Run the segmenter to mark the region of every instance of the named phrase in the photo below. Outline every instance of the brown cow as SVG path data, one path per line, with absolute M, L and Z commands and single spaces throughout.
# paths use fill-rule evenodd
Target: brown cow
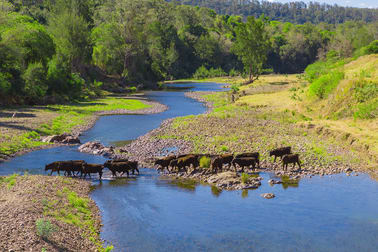
M 284 155 L 291 154 L 291 147 L 281 147 L 283 148 L 278 148 L 271 151 L 270 152 L 270 156 L 274 156 L 274 162 L 275 162 L 277 157 L 280 157 L 282 161 L 282 158 Z
M 252 157 L 256 159 L 256 163 L 258 164 L 258 167 L 260 167 L 259 157 L 259 155 L 260 157 L 259 152 L 254 152 L 252 153 L 244 153 L 236 155 L 235 158 L 241 158 Z
M 102 164 L 87 164 L 87 163 L 83 165 L 83 169 L 82 174 L 84 174 L 84 178 L 85 178 L 87 174 L 88 174 L 91 179 L 91 173 L 98 173 L 101 181 L 104 167 Z
M 233 159 L 232 163 L 236 170 L 236 164 L 240 166 L 241 167 L 243 172 L 244 172 L 244 167 L 248 167 L 252 166 L 254 170 L 257 162 L 255 158 L 251 157 L 246 157 L 242 158 L 234 158 L 234 161 Z
M 217 157 L 216 157 L 212 159 L 211 164 L 211 169 L 213 173 L 217 173 L 218 171 L 222 171 L 224 160 L 221 156 Z
M 45 167 L 45 171 L 51 170 L 50 176 L 53 172 L 57 172 L 60 176 L 60 171 L 64 171 L 64 175 L 68 175 L 70 176 L 72 171 L 74 174 L 75 170 L 77 173 L 82 172 L 83 165 L 86 163 L 84 160 L 72 160 L 68 161 L 57 161 L 46 165 Z
M 187 155 L 189 156 L 182 157 L 177 159 L 177 166 L 179 171 L 181 171 L 183 169 L 185 170 L 186 167 L 191 167 L 189 166 L 198 167 L 199 165 L 199 156 L 197 155 Z
M 157 159 L 154 163 L 155 167 L 157 165 L 159 165 L 158 170 L 162 171 L 163 172 L 165 168 L 169 172 L 170 172 L 169 170 L 170 162 L 175 159 L 176 159 L 176 156 L 172 155 L 173 156 L 169 156 L 159 159 Z
M 107 167 L 112 173 L 112 175 L 116 177 L 117 176 L 117 172 L 122 174 L 121 175 L 122 177 L 125 172 L 127 175 L 128 178 L 129 176 L 129 171 L 132 171 L 133 175 L 135 171 L 137 171 L 139 175 L 138 164 L 138 162 L 133 162 L 129 161 L 125 162 L 114 162 L 110 160 L 109 160 L 104 163 L 104 167 Z
M 297 163 L 299 165 L 299 169 L 301 169 L 301 167 L 299 159 L 299 154 L 290 154 L 288 155 L 284 155 L 282 159 L 283 167 L 284 170 L 288 170 L 287 169 L 289 163 L 293 163 L 293 169 Z

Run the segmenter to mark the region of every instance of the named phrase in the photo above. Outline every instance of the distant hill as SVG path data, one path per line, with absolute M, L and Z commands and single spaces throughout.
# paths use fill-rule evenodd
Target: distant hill
M 378 21 L 378 9 L 359 8 L 351 7 L 344 7 L 336 5 L 323 4 L 315 2 L 308 3 L 300 2 L 282 3 L 265 1 L 249 0 L 166 0 L 169 2 L 175 2 L 182 4 L 191 5 L 210 8 L 214 10 L 219 14 L 238 15 L 245 16 L 253 16 L 257 17 L 263 14 L 270 17 L 273 20 L 302 24 L 308 22 L 317 24 L 322 22 L 332 24 L 343 23 L 347 21 L 355 21 L 374 22 Z

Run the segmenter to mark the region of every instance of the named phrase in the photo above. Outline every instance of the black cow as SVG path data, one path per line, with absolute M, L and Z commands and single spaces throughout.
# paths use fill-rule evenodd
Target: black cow
M 283 167 L 283 169 L 287 170 L 288 164 L 293 163 L 293 169 L 297 163 L 299 165 L 299 169 L 301 169 L 301 167 L 299 159 L 299 154 L 287 154 L 289 155 L 284 155 L 282 159 Z
M 270 152 L 270 156 L 274 156 L 274 162 L 275 162 L 277 157 L 280 157 L 282 159 L 283 156 L 289 154 L 291 154 L 291 147 L 281 147 L 283 148 L 278 148 L 271 151 Z

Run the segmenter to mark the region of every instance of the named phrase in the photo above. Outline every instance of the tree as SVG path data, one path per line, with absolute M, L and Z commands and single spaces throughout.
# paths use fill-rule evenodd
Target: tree
M 265 30 L 265 26 L 266 22 L 264 17 L 257 19 L 251 16 L 247 18 L 247 23 L 240 23 L 236 28 L 236 39 L 234 43 L 232 48 L 233 52 L 237 55 L 242 62 L 245 70 L 249 74 L 249 79 L 248 83 L 252 83 L 253 81 L 257 80 L 263 69 L 263 66 L 267 59 L 267 55 L 270 45 L 267 33 Z

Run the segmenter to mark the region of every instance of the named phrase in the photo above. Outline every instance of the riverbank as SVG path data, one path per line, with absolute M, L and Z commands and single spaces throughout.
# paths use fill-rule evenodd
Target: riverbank
M 171 119 L 162 123 L 161 127 L 152 131 L 120 149 L 124 156 L 141 161 L 145 161 L 146 166 L 152 166 L 150 162 L 156 157 L 168 155 L 172 152 L 179 154 L 193 153 L 208 154 L 240 153 L 258 151 L 261 156 L 262 171 L 269 171 L 280 177 L 285 176 L 292 178 L 311 177 L 317 175 L 321 176 L 340 173 L 345 173 L 358 176 L 358 172 L 369 172 L 372 176 L 376 176 L 376 170 L 372 169 L 375 159 L 354 141 L 350 144 L 352 137 L 345 137 L 345 133 L 331 134 L 328 128 L 322 128 L 314 124 L 314 120 L 294 108 L 299 105 L 300 101 L 291 98 L 293 88 L 303 85 L 301 80 L 294 76 L 273 76 L 264 76 L 257 82 L 252 85 L 240 87 L 239 91 L 234 94 L 236 101 L 232 103 L 231 92 L 210 93 L 190 92 L 185 95 L 206 103 L 209 108 L 208 114 Z M 302 170 L 293 169 L 283 170 L 280 161 L 274 162 L 269 155 L 269 151 L 282 146 L 292 146 L 293 153 L 299 153 L 302 166 Z M 194 178 L 208 182 L 211 175 L 201 171 L 190 174 L 175 174 L 176 177 Z
M 45 143 L 41 141 L 41 136 L 56 135 L 64 133 L 69 133 L 73 135 L 79 135 L 93 126 L 99 116 L 119 114 L 146 114 L 159 113 L 167 109 L 165 105 L 152 101 L 147 100 L 142 97 L 136 96 L 110 96 L 92 101 L 66 105 L 57 105 L 11 108 L 0 108 L 0 162 L 17 155 L 21 155 L 27 152 L 39 149 L 54 147 L 59 145 Z
M 94 202 L 89 196 L 91 189 L 90 182 L 83 180 L 61 177 L 55 177 L 28 175 L 15 175 L 7 177 L 0 177 L 0 251 L 26 251 L 32 249 L 34 251 L 106 251 L 103 247 L 103 242 L 100 238 L 101 220 L 99 210 Z

